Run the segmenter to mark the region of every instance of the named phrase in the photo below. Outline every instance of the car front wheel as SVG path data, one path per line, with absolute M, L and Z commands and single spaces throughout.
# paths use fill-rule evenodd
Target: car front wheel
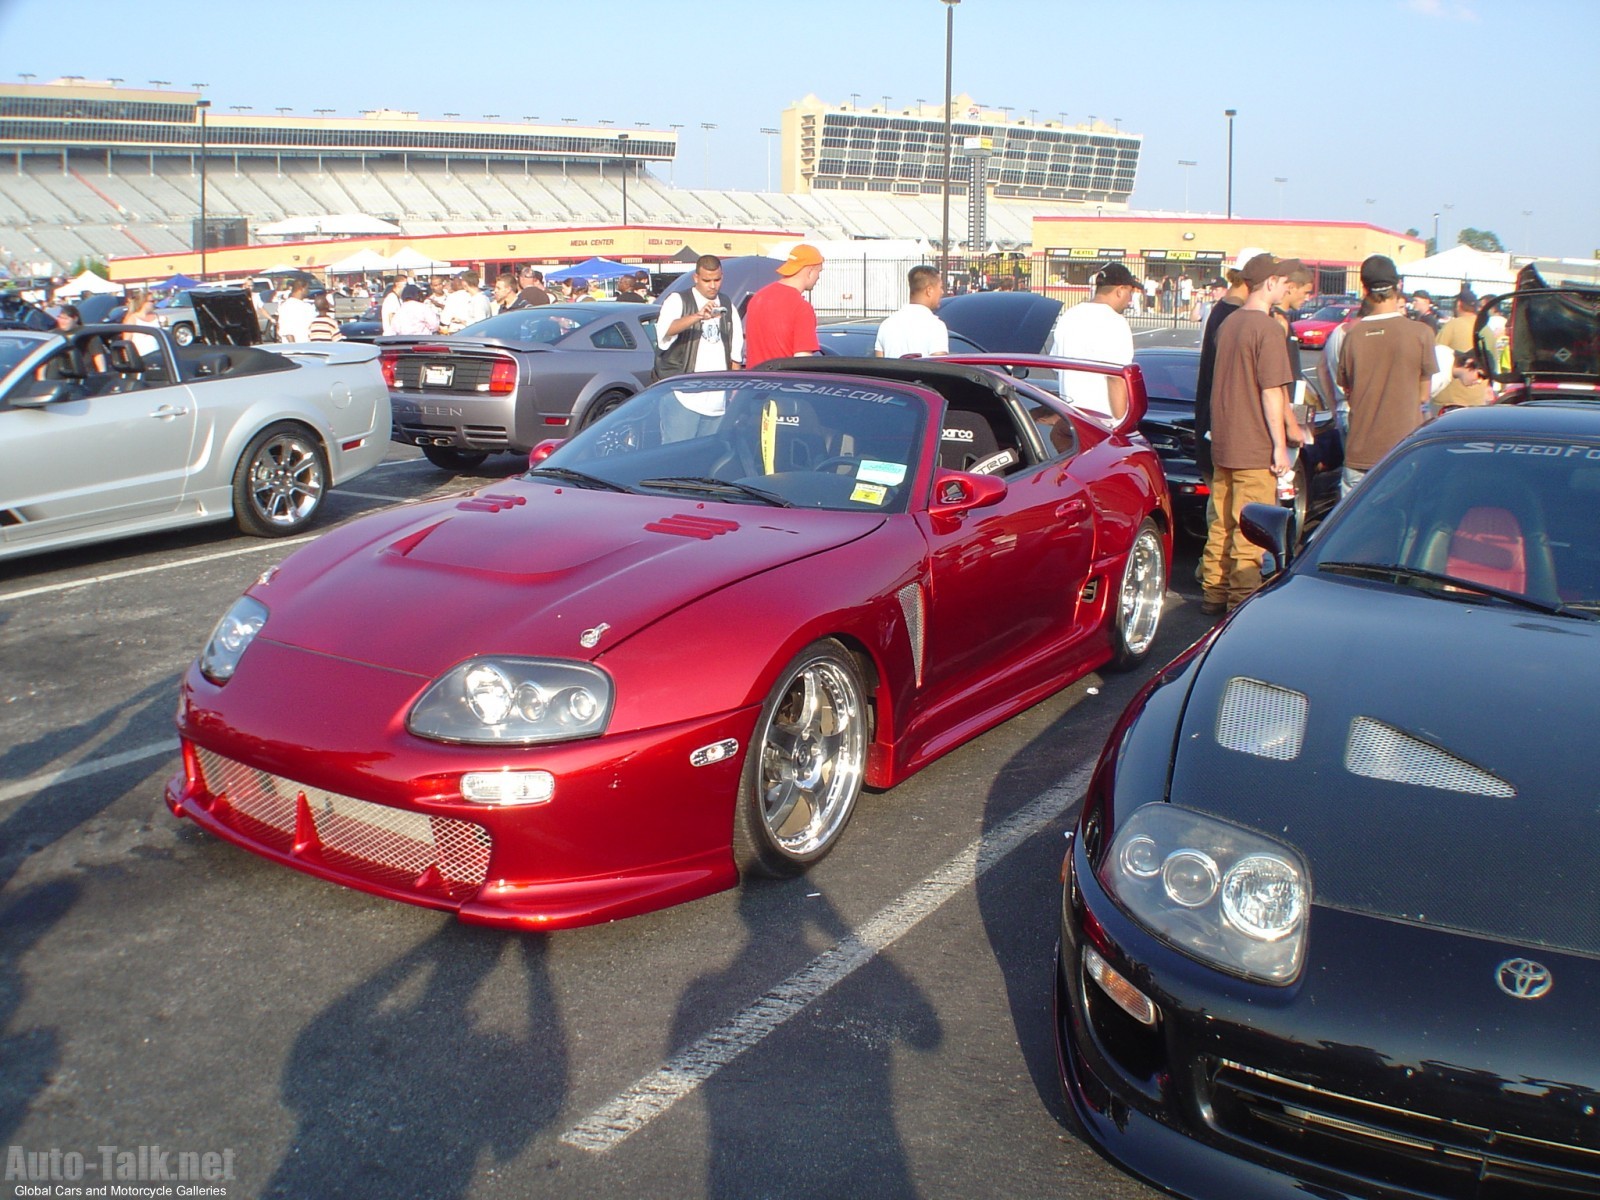
M 275 537 L 297 533 L 306 526 L 320 506 L 327 489 L 327 469 L 321 449 L 314 435 L 302 426 L 284 422 L 267 427 L 253 438 L 235 469 L 233 491 L 235 518 L 242 531 L 256 536 Z
M 863 783 L 869 736 L 866 692 L 858 666 L 842 645 L 831 639 L 808 646 L 782 673 L 762 709 L 745 763 L 735 817 L 734 852 L 742 872 L 777 877 L 796 875 L 832 850 L 851 815 Z
M 1111 619 L 1111 629 L 1113 654 L 1112 667 L 1119 670 L 1132 669 L 1146 658 L 1155 639 L 1163 613 L 1167 576 L 1164 548 L 1160 532 L 1153 520 L 1146 518 L 1140 525 L 1129 551 Z
M 196 332 L 192 326 L 185 324 L 179 324 L 172 329 L 173 341 L 179 346 L 189 346 L 196 340 Z

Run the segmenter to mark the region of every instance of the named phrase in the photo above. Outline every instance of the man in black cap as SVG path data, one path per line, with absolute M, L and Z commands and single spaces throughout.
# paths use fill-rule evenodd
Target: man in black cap
M 1052 356 L 1124 366 L 1133 362 L 1133 334 L 1123 313 L 1131 302 L 1135 291 L 1143 286 L 1122 263 L 1112 262 L 1093 277 L 1094 293 L 1093 298 L 1062 310 L 1051 333 L 1049 352 Z M 1123 378 L 1076 371 L 1059 371 L 1061 396 L 1083 410 L 1117 421 L 1127 412 L 1128 398 Z
M 1432 329 L 1405 316 L 1397 267 L 1388 256 L 1372 255 L 1361 264 L 1360 276 L 1369 313 L 1349 327 L 1340 349 L 1337 378 L 1348 399 L 1349 431 L 1345 443 L 1341 495 L 1348 495 L 1370 468 L 1419 425 L 1430 401 L 1430 384 L 1437 367 Z

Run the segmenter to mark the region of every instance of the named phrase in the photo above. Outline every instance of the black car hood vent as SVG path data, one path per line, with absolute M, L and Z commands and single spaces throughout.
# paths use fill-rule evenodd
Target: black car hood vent
M 1600 623 L 1546 616 L 1504 606 L 1453 602 L 1351 580 L 1297 573 L 1240 609 L 1205 654 L 1188 694 L 1169 782 L 1168 799 L 1285 841 L 1306 856 L 1318 905 L 1600 957 L 1600 790 L 1595 781 L 1594 716 L 1600 709 Z

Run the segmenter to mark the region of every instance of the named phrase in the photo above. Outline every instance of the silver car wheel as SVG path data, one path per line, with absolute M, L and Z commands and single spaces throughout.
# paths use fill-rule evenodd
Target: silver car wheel
M 1154 525 L 1147 520 L 1140 528 L 1129 551 L 1117 600 L 1116 627 L 1119 657 L 1127 666 L 1141 659 L 1148 653 L 1157 633 L 1163 612 L 1166 584 L 1165 560 L 1161 537 Z
M 283 432 L 270 437 L 257 446 L 248 466 L 248 501 L 255 516 L 264 524 L 276 530 L 292 530 L 305 523 L 319 505 L 326 489 L 325 476 L 319 451 L 309 438 L 299 433 Z
M 755 732 L 735 833 L 736 850 L 744 868 L 771 875 L 792 874 L 827 854 L 848 822 L 863 784 L 870 731 L 864 688 L 854 663 L 843 647 L 832 641 L 819 643 L 801 655 L 780 679 L 765 707 Z

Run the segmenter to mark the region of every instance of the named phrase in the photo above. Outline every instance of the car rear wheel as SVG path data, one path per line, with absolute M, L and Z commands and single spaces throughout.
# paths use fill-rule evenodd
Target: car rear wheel
M 626 392 L 615 390 L 600 395 L 589 407 L 584 416 L 581 428 L 587 429 L 614 411 L 630 397 Z
M 807 648 L 783 672 L 762 709 L 746 759 L 735 816 L 734 851 L 742 872 L 775 877 L 794 876 L 830 852 L 851 816 L 863 782 L 869 736 L 865 687 L 855 661 L 839 642 L 824 639 Z
M 251 440 L 234 473 L 233 494 L 235 518 L 242 531 L 255 536 L 274 537 L 291 535 L 303 529 L 319 508 L 327 489 L 327 468 L 320 445 L 314 435 L 303 426 L 283 422 L 265 428 Z
M 463 451 L 454 448 L 428 445 L 422 447 L 424 455 L 429 462 L 440 469 L 455 472 L 472 470 L 480 466 L 488 457 L 487 453 Z
M 1128 554 L 1111 621 L 1114 669 L 1125 670 L 1135 667 L 1147 657 L 1158 631 L 1163 611 L 1167 578 L 1164 549 L 1160 532 L 1153 519 L 1147 518 L 1140 525 Z
M 188 346 L 196 340 L 196 330 L 189 324 L 178 324 L 172 330 L 173 341 L 179 346 Z
M 1296 551 L 1303 542 L 1309 513 L 1310 493 L 1310 482 L 1303 458 L 1296 463 L 1294 471 L 1295 495 L 1290 503 L 1293 513 L 1292 535 Z

